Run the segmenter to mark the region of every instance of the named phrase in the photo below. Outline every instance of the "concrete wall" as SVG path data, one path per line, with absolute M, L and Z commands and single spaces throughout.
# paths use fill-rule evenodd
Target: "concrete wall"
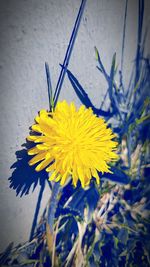
M 43 108 L 48 108 L 47 87 L 44 66 L 45 61 L 49 62 L 52 79 L 53 87 L 55 87 L 60 70 L 59 63 L 62 63 L 69 39 L 79 6 L 81 0 L 46 0 L 42 1 L 38 0 L 0 0 L 0 7 L 0 104 L 1 108 L 0 125 L 1 142 L 0 157 L 1 167 L 0 192 L 0 250 L 4 249 L 8 242 L 14 241 L 16 243 L 22 242 L 28 239 L 32 222 L 34 211 L 39 190 L 39 185 L 36 189 L 34 193 L 21 198 L 16 196 L 15 191 L 9 188 L 8 176 L 10 178 L 12 170 L 9 168 L 16 160 L 15 154 L 16 150 L 20 150 L 29 131 L 29 127 L 33 122 L 33 120 L 39 110 Z M 79 32 L 74 49 L 69 67 L 77 77 L 88 93 L 94 104 L 98 107 L 105 92 L 106 88 L 105 80 L 96 68 L 96 64 L 94 50 L 94 46 L 97 46 L 107 70 L 109 71 L 113 53 L 117 51 L 117 62 L 120 64 L 123 22 L 125 5 L 125 0 L 88 0 Z M 137 31 L 137 0 L 129 0 L 125 49 L 125 82 L 127 85 L 135 53 Z M 79 101 L 66 77 L 60 97 L 60 99 L 74 100 L 79 105 Z M 42 205 L 44 207 L 50 195 L 48 187 L 45 190 Z M 148 1 L 146 1 L 147 8 L 146 21 L 148 16 Z

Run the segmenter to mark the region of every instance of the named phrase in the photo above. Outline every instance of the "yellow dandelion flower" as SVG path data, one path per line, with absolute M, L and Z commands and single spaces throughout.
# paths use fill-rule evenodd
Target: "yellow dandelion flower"
M 35 156 L 29 161 L 29 165 L 37 164 L 35 170 L 40 171 L 45 168 L 47 172 L 51 172 L 50 180 L 59 181 L 61 185 L 64 185 L 66 181 L 69 177 L 72 177 L 73 184 L 75 187 L 79 178 L 80 181 L 83 188 L 89 184 L 92 177 L 96 178 L 97 183 L 99 184 L 100 180 L 98 172 L 110 172 L 108 164 L 112 161 L 117 160 L 118 156 L 116 153 L 117 143 L 113 139 L 115 136 L 110 128 L 108 128 L 106 123 L 103 118 L 100 118 L 93 114 L 92 108 L 86 108 L 82 105 L 78 110 L 73 103 L 69 104 L 65 101 L 56 103 L 58 104 L 53 112 L 48 112 L 45 110 L 41 110 L 38 116 L 35 118 L 36 124 L 32 126 L 32 131 L 39 134 L 30 135 L 27 139 L 34 142 L 36 146 L 28 150 L 28 154 Z

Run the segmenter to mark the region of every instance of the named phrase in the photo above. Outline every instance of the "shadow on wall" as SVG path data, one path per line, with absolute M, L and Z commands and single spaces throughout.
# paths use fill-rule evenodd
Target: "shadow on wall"
M 9 178 L 10 184 L 10 188 L 14 189 L 16 191 L 16 195 L 22 197 L 23 195 L 27 195 L 31 189 L 32 185 L 33 186 L 32 191 L 33 192 L 38 184 L 39 182 L 40 186 L 42 186 L 48 178 L 48 175 L 46 171 L 44 170 L 40 172 L 41 173 L 35 171 L 35 167 L 31 166 L 29 166 L 28 162 L 30 159 L 30 155 L 29 157 L 26 150 L 32 146 L 28 142 L 26 143 L 21 146 L 25 148 L 21 150 L 16 152 L 17 161 L 11 166 L 11 169 L 15 169 L 14 170 L 11 177 Z

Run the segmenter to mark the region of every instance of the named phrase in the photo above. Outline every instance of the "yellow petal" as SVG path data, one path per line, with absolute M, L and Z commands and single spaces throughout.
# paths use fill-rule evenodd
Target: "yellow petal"
M 44 160 L 38 165 L 36 165 L 38 166 L 34 169 L 38 172 L 42 170 L 46 167 L 51 163 L 52 159 L 47 159 L 45 160 Z
M 33 126 L 32 124 L 32 129 L 33 131 L 41 133 L 42 132 L 40 126 L 38 124 L 34 124 Z
M 40 152 L 38 148 L 36 147 L 34 147 L 32 148 L 27 151 L 28 155 L 34 155 L 39 153 Z
M 58 174 L 54 171 L 50 177 L 49 176 L 49 181 L 51 181 L 55 180 L 55 179 L 57 175 Z
M 50 165 L 50 166 L 46 168 L 46 171 L 49 172 L 53 171 L 55 169 L 55 165 L 53 164 Z
M 30 136 L 26 137 L 27 140 L 30 141 L 34 141 L 39 137 L 37 136 L 28 135 Z
M 60 181 L 60 180 L 62 176 L 60 173 L 56 178 L 55 181 L 56 182 Z
M 62 177 L 61 180 L 60 184 L 63 186 L 65 183 L 68 177 L 68 172 L 65 172 Z
M 94 167 L 92 170 L 91 168 L 92 175 L 95 179 L 96 177 L 96 181 L 99 186 L 100 182 L 100 178 L 98 174 L 96 169 Z
M 43 152 L 41 153 L 40 153 L 35 156 L 28 162 L 31 167 L 33 165 L 40 161 L 42 161 L 45 157 L 47 152 Z

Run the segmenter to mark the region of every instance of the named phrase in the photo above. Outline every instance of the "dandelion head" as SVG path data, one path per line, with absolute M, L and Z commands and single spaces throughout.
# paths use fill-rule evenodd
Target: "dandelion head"
M 97 117 L 93 112 L 91 108 L 86 108 L 82 105 L 78 110 L 74 104 L 74 103 L 69 104 L 65 101 L 56 103 L 58 104 L 53 112 L 48 112 L 45 110 L 41 110 L 35 119 L 36 123 L 32 127 L 31 135 L 27 137 L 28 140 L 34 142 L 35 146 L 27 151 L 29 155 L 33 156 L 29 162 L 30 166 L 36 164 L 35 170 L 40 171 L 44 169 L 51 174 L 49 179 L 55 181 L 60 181 L 61 186 L 65 184 L 70 176 L 75 187 L 79 179 L 83 188 L 88 185 L 93 177 L 94 177 L 99 185 L 100 180 L 99 173 L 110 172 L 110 162 L 118 160 L 118 156 L 116 152 L 118 142 L 114 141 L 115 136 L 110 128 L 108 128 L 106 123 L 103 118 Z

